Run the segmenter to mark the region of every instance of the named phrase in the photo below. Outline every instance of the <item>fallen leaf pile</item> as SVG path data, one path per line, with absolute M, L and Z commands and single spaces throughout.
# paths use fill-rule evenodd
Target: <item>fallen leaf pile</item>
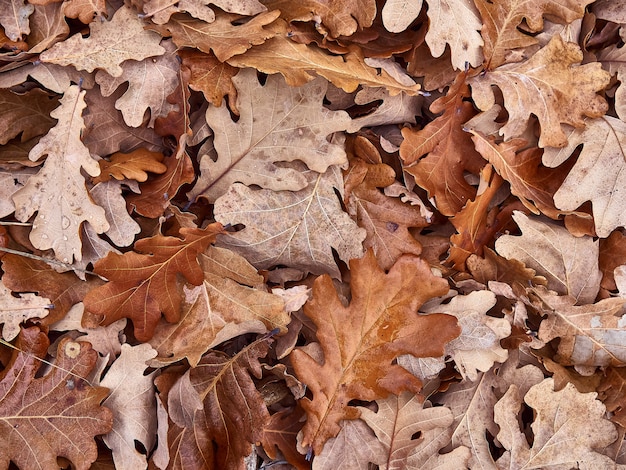
M 626 0 L 213 0 L 3 0 L 0 14 L 0 469 L 23 468 L 388 470 L 415 469 L 626 469 Z

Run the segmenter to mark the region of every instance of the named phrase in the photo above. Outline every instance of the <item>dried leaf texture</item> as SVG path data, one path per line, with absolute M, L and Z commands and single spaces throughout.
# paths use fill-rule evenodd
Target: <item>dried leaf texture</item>
M 97 356 L 89 343 L 64 339 L 58 344 L 56 366 L 42 377 L 34 378 L 41 364 L 37 358 L 44 356 L 49 343 L 46 335 L 34 327 L 23 331 L 17 346 L 23 351 L 14 355 L 10 363 L 2 372 L 0 380 L 0 432 L 3 438 L 0 442 L 0 467 L 8 469 L 10 460 L 20 468 L 58 468 L 57 457 L 66 457 L 76 469 L 87 470 L 96 459 L 98 454 L 94 436 L 109 432 L 112 425 L 111 411 L 99 404 L 107 395 L 107 388 L 90 386 L 86 378 L 94 366 Z
M 520 63 L 503 65 L 494 70 L 469 79 L 469 83 L 472 88 L 472 97 L 477 107 L 485 112 L 495 104 L 494 85 L 502 91 L 505 106 L 509 114 L 508 122 L 499 130 L 506 140 L 523 134 L 527 126 L 531 114 L 537 115 L 541 129 L 539 147 L 564 147 L 567 143 L 567 138 L 560 124 L 567 124 L 581 128 L 585 126 L 584 117 L 600 117 L 607 111 L 607 102 L 596 93 L 608 85 L 610 75 L 597 63 L 579 65 L 583 58 L 582 52 L 576 44 L 564 42 L 558 34 L 551 39 L 549 43 L 526 61 Z
M 525 31 L 535 33 L 544 29 L 544 17 L 549 17 L 565 23 L 570 23 L 583 16 L 586 7 L 592 0 L 536 0 L 532 1 L 522 0 L 475 0 L 476 5 L 482 17 L 484 24 L 481 33 L 484 40 L 484 49 L 485 63 L 488 69 L 492 70 L 507 62 L 516 61 L 514 51 L 536 44 L 537 40 Z M 519 28 L 524 20 L 525 29 Z
M 111 21 L 95 21 L 90 24 L 90 36 L 86 39 L 77 34 L 62 42 L 58 43 L 40 55 L 40 59 L 44 62 L 66 66 L 71 64 L 78 70 L 85 70 L 91 72 L 97 68 L 104 69 L 113 77 L 119 77 L 124 72 L 120 65 L 123 61 L 131 59 L 139 61 L 149 57 L 162 55 L 166 50 L 159 45 L 160 36 L 154 32 L 144 30 L 143 23 L 131 8 L 123 6 L 116 11 Z
M 608 115 L 598 119 L 586 120 L 584 128 L 569 130 L 567 145 L 562 149 L 546 149 L 542 161 L 548 166 L 553 167 L 557 166 L 570 157 L 577 147 L 582 144 L 583 148 L 573 167 L 554 196 L 556 206 L 564 210 L 575 210 L 584 202 L 590 200 L 592 204 L 596 232 L 601 237 L 608 237 L 614 229 L 626 225 L 626 218 L 623 208 L 623 198 L 621 194 L 625 183 L 626 155 L 624 148 L 626 141 L 626 123 Z
M 215 219 L 223 224 L 242 224 L 246 227 L 238 232 L 227 234 L 219 238 L 219 245 L 229 248 L 243 256 L 257 268 L 263 269 L 281 265 L 291 266 L 300 270 L 317 274 L 328 273 L 339 279 L 340 274 L 331 249 L 335 248 L 340 258 L 346 262 L 363 254 L 362 242 L 367 234 L 341 208 L 340 199 L 343 188 L 343 180 L 339 169 L 333 166 L 324 174 L 303 171 L 300 175 L 309 180 L 309 186 L 299 191 L 254 190 L 238 183 L 233 184 L 226 194 L 215 201 Z
M 208 468 L 218 468 L 244 470 L 243 459 L 249 455 L 253 444 L 261 439 L 263 429 L 270 417 L 262 396 L 255 387 L 251 375 L 258 378 L 262 375 L 259 360 L 268 353 L 268 339 L 261 339 L 245 348 L 232 358 L 216 350 L 205 355 L 197 367 L 190 370 L 177 382 L 177 388 L 169 392 L 168 403 L 171 418 L 179 427 L 194 428 L 196 433 L 206 436 L 208 446 L 215 448 L 214 456 L 208 463 Z M 195 442 L 199 449 L 203 449 L 202 442 Z
M 190 0 L 148 0 L 143 6 L 144 12 L 157 24 L 162 24 L 167 22 L 173 13 L 187 11 L 195 17 L 208 22 L 214 22 L 216 17 L 215 11 L 208 6 L 211 4 L 215 5 L 226 12 L 244 15 L 255 15 L 266 10 L 265 6 L 256 0 L 239 0 L 235 1 L 227 0 L 202 0 L 198 1 Z
M 2 324 L 2 339 L 9 341 L 13 340 L 20 333 L 20 324 L 28 319 L 39 318 L 43 318 L 48 315 L 48 309 L 54 307 L 47 298 L 30 293 L 13 296 L 10 290 L 9 290 L 0 279 L 0 324 Z
M 276 165 L 277 162 L 301 161 L 314 171 L 324 173 L 329 166 L 343 164 L 347 158 L 342 146 L 327 140 L 330 134 L 346 129 L 351 119 L 344 111 L 330 111 L 321 105 L 328 83 L 320 79 L 298 88 L 288 87 L 280 76 L 269 76 L 264 86 L 260 84 L 253 69 L 243 69 L 233 80 L 238 91 L 237 106 L 241 116 L 237 122 L 233 122 L 226 107 L 208 107 L 206 115 L 207 122 L 215 134 L 214 146 L 218 153 L 217 161 L 213 161 L 208 155 L 201 157 L 201 176 L 189 196 L 195 198 L 202 196 L 213 202 L 227 191 L 233 182 L 239 182 L 249 185 L 255 184 L 276 191 L 298 191 L 307 186 L 307 178 L 295 170 Z
M 34 10 L 34 5 L 28 4 L 23 0 L 9 0 L 0 11 L 0 23 L 4 30 L 4 34 L 12 41 L 19 41 L 23 34 L 30 34 L 29 19 Z
M 426 263 L 414 256 L 406 255 L 400 258 L 386 275 L 379 267 L 370 249 L 362 259 L 349 262 L 352 274 L 351 287 L 352 299 L 348 308 L 342 305 L 332 284 L 331 278 L 325 274 L 314 281 L 313 300 L 304 305 L 305 313 L 317 326 L 317 335 L 324 354 L 324 363 L 320 364 L 303 350 L 297 349 L 291 353 L 292 363 L 297 376 L 312 392 L 313 399 L 304 398 L 300 403 L 307 413 L 307 421 L 303 429 L 302 446 L 312 448 L 315 454 L 319 454 L 326 441 L 339 433 L 339 420 L 357 418 L 360 411 L 347 405 L 351 399 L 373 400 L 405 391 L 417 392 L 420 388 L 420 381 L 399 366 L 390 364 L 400 354 L 411 354 L 417 357 L 439 356 L 443 354 L 445 344 L 460 333 L 453 317 L 442 315 L 417 316 L 416 311 L 429 298 L 447 293 L 447 284 L 441 279 L 434 277 Z
M 29 238 L 35 247 L 41 250 L 53 249 L 57 258 L 66 263 L 72 263 L 75 258 L 78 262 L 82 259 L 80 229 L 83 222 L 87 221 L 98 234 L 108 230 L 109 226 L 103 209 L 92 202 L 87 191 L 81 169 L 85 170 L 90 176 L 98 176 L 100 172 L 99 164 L 91 157 L 90 152 L 81 139 L 84 124 L 82 113 L 86 105 L 84 99 L 85 91 L 81 91 L 77 86 L 71 85 L 65 92 L 59 106 L 50 115 L 58 119 L 57 125 L 50 130 L 29 153 L 29 160 L 36 161 L 43 156 L 47 156 L 45 163 L 40 171 L 29 179 L 25 186 L 13 195 L 17 220 L 26 221 L 37 211 Z
M 562 390 L 555 393 L 553 379 L 546 379 L 539 384 L 533 386 L 523 398 L 524 402 L 534 410 L 536 418 L 531 426 L 534 438 L 531 447 L 519 428 L 517 417 L 522 400 L 516 386 L 512 385 L 504 396 L 495 406 L 495 422 L 501 427 L 497 437 L 507 451 L 497 460 L 497 468 L 569 468 L 576 467 L 582 469 L 612 468 L 614 463 L 610 458 L 602 454 L 602 450 L 616 439 L 617 433 L 613 424 L 603 418 L 605 407 L 596 399 L 596 393 L 579 393 L 571 383 Z
M 610 365 L 619 366 L 626 364 L 626 354 L 623 347 L 626 337 L 624 329 L 625 318 L 620 313 L 625 300 L 621 298 L 614 298 L 604 299 L 596 303 L 579 306 L 574 305 L 575 299 L 569 296 L 559 296 L 548 291 L 544 288 L 536 288 L 535 292 L 540 300 L 539 311 L 548 316 L 542 322 L 539 329 L 539 338 L 546 342 L 559 338 L 556 360 L 565 365 L 606 366 Z
M 590 237 L 583 237 L 577 238 L 572 235 L 564 228 L 529 217 L 520 212 L 514 212 L 513 218 L 522 231 L 522 237 L 507 235 L 500 237 L 496 242 L 496 249 L 499 254 L 510 259 L 517 259 L 547 278 L 548 282 L 547 287 L 562 294 L 568 294 L 575 298 L 577 304 L 586 304 L 594 301 L 599 290 L 602 274 L 598 266 L 599 244 Z
M 181 275 L 195 285 L 201 285 L 203 278 L 203 274 L 196 258 L 199 253 L 204 251 L 222 229 L 221 224 L 211 224 L 206 229 L 188 228 L 181 229 L 181 234 L 184 238 L 158 236 L 142 239 L 135 243 L 134 251 L 123 254 L 110 253 L 95 265 L 94 270 L 109 280 L 106 284 L 89 292 L 84 300 L 86 311 L 91 314 L 87 326 L 95 327 L 100 323 L 107 325 L 121 318 L 129 318 L 133 320 L 135 335 L 139 340 L 146 341 L 151 338 L 162 312 L 168 322 L 176 322 L 180 319 L 181 303 L 181 295 L 176 276 Z
M 50 114 L 58 105 L 58 100 L 37 88 L 25 94 L 19 95 L 8 90 L 0 90 L 0 144 L 4 145 L 10 140 L 21 134 L 21 141 L 24 142 L 34 137 L 47 133 L 55 122 Z

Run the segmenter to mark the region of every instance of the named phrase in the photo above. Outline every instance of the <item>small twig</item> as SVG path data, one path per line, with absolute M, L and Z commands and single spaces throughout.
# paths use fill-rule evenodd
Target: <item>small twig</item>
M 62 262 L 54 259 L 45 258 L 40 256 L 29 253 L 16 250 L 0 246 L 0 251 L 20 256 L 45 262 L 45 263 L 59 265 L 74 271 L 92 275 L 98 277 L 108 283 L 108 279 L 92 271 L 74 267 L 71 264 Z

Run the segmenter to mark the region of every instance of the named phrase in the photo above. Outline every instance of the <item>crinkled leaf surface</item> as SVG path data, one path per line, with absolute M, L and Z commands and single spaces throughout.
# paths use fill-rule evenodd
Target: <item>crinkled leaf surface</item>
M 23 0 L 11 0 L 6 2 L 0 10 L 0 23 L 2 26 L 7 37 L 13 41 L 21 40 L 22 34 L 30 34 L 29 19 L 34 10 L 34 5 L 28 3 Z
M 233 80 L 238 91 L 237 106 L 241 116 L 237 122 L 233 122 L 227 108 L 210 106 L 207 110 L 206 119 L 215 134 L 214 144 L 218 154 L 217 161 L 213 161 L 208 155 L 202 157 L 200 178 L 189 195 L 195 198 L 201 196 L 212 202 L 225 193 L 232 183 L 239 182 L 249 185 L 255 184 L 276 191 L 298 191 L 307 186 L 307 179 L 297 171 L 275 164 L 279 162 L 303 161 L 309 168 L 323 174 L 328 167 L 346 162 L 346 154 L 341 145 L 329 141 L 329 135 L 345 129 L 351 120 L 344 111 L 331 111 L 323 107 L 322 102 L 328 83 L 320 79 L 297 88 L 287 86 L 281 76 L 273 75 L 268 77 L 264 86 L 260 84 L 253 69 L 243 69 Z
M 596 393 L 579 393 L 571 383 L 558 392 L 554 391 L 554 380 L 549 378 L 534 386 L 522 397 L 519 393 L 516 385 L 512 385 L 504 396 L 495 406 L 495 422 L 501 427 L 497 437 L 506 450 L 496 463 L 499 468 L 578 468 L 583 469 L 610 468 L 614 467 L 614 461 L 597 450 L 603 449 L 616 439 L 616 431 L 614 425 L 604 418 L 605 408 L 596 398 Z M 531 426 L 534 438 L 531 447 L 519 427 L 517 416 L 523 399 L 526 404 L 534 410 L 535 418 Z
M 530 217 L 520 212 L 514 212 L 513 218 L 522 231 L 522 237 L 507 235 L 500 237 L 496 242 L 496 249 L 499 254 L 510 259 L 518 259 L 548 279 L 547 287 L 560 293 L 573 296 L 578 304 L 586 304 L 594 301 L 599 289 L 602 274 L 598 266 L 599 243 L 590 237 L 574 237 L 565 228 Z
M 472 97 L 477 107 L 485 112 L 495 104 L 495 98 L 492 86 L 497 86 L 502 91 L 505 106 L 509 114 L 508 122 L 499 130 L 506 140 L 522 135 L 526 128 L 531 113 L 537 116 L 541 129 L 539 147 L 563 147 L 567 142 L 567 138 L 560 124 L 569 124 L 576 127 L 584 127 L 584 117 L 600 117 L 607 111 L 607 102 L 596 93 L 607 86 L 610 76 L 598 63 L 579 65 L 583 58 L 582 52 L 576 44 L 564 42 L 559 35 L 555 35 L 548 44 L 526 61 L 519 63 L 503 65 L 492 71 L 473 77 L 469 82 L 472 88 Z
M 282 264 L 316 274 L 329 273 L 334 277 L 340 277 L 339 270 L 333 257 L 332 248 L 336 249 L 341 259 L 345 261 L 362 256 L 365 233 L 342 209 L 336 190 L 341 194 L 344 185 L 339 168 L 332 166 L 323 175 L 310 171 L 302 172 L 302 176 L 310 181 L 308 186 L 298 191 L 255 190 L 238 183 L 233 184 L 226 194 L 216 201 L 214 210 L 216 220 L 224 224 L 244 224 L 245 228 L 238 232 L 226 234 L 219 239 L 219 245 L 226 247 L 242 255 L 257 268 L 263 269 Z
M 84 300 L 86 310 L 90 315 L 89 326 L 94 326 L 100 323 L 109 324 L 121 318 L 129 318 L 133 320 L 135 336 L 144 342 L 151 338 L 162 312 L 168 322 L 179 321 L 181 309 L 181 293 L 176 280 L 179 274 L 195 285 L 200 285 L 203 280 L 203 272 L 196 259 L 197 255 L 215 241 L 216 235 L 222 231 L 222 226 L 217 223 L 209 225 L 206 229 L 188 228 L 181 229 L 181 234 L 184 238 L 157 236 L 142 239 L 135 243 L 133 251 L 122 254 L 111 253 L 94 265 L 94 270 L 109 280 L 106 284 L 89 292 Z
M 66 457 L 76 469 L 87 470 L 99 455 L 94 436 L 109 432 L 112 425 L 111 411 L 99 404 L 107 396 L 107 388 L 93 387 L 86 379 L 96 361 L 97 355 L 89 343 L 64 339 L 58 344 L 56 366 L 42 377 L 34 378 L 42 363 L 37 358 L 45 355 L 49 342 L 47 336 L 36 328 L 25 329 L 17 345 L 23 352 L 16 353 L 0 376 L 0 467 L 8 469 L 10 460 L 20 468 L 58 468 L 57 457 Z
M 75 258 L 78 262 L 82 258 L 80 234 L 80 229 L 83 222 L 88 222 L 97 233 L 102 233 L 109 229 L 104 210 L 92 202 L 86 188 L 82 168 L 91 176 L 99 176 L 100 168 L 81 139 L 84 124 L 82 113 L 86 105 L 84 99 L 85 91 L 80 90 L 78 86 L 71 85 L 65 92 L 59 106 L 50 115 L 58 119 L 58 123 L 39 142 L 29 153 L 29 160 L 36 161 L 46 155 L 46 160 L 41 170 L 29 179 L 25 186 L 13 195 L 18 220 L 26 221 L 37 211 L 29 238 L 35 247 L 42 250 L 53 249 L 57 258 L 66 263 L 72 263 Z
M 77 34 L 62 42 L 58 43 L 40 55 L 40 59 L 44 62 L 62 65 L 73 65 L 76 69 L 91 72 L 97 68 L 104 69 L 115 78 L 123 74 L 123 70 L 120 65 L 123 61 L 131 59 L 139 61 L 149 57 L 162 55 L 166 50 L 159 45 L 160 37 L 156 32 L 144 30 L 142 21 L 130 7 L 122 6 L 116 12 L 110 21 L 95 21 L 90 24 L 90 36 L 85 39 L 81 34 Z
M 13 340 L 20 332 L 20 324 L 28 319 L 37 318 L 43 318 L 48 315 L 48 309 L 53 307 L 49 299 L 30 293 L 26 293 L 14 296 L 0 279 L 0 324 L 2 324 L 2 339 L 9 341 Z
M 379 268 L 371 249 L 362 259 L 350 261 L 352 299 L 349 306 L 342 305 L 328 275 L 321 276 L 315 281 L 312 300 L 305 304 L 305 313 L 317 326 L 317 335 L 323 351 L 324 361 L 322 365 L 300 348 L 291 352 L 291 360 L 298 379 L 305 383 L 312 393 L 312 399 L 305 398 L 300 401 L 307 414 L 307 421 L 303 429 L 302 444 L 319 454 L 326 441 L 338 434 L 340 420 L 358 418 L 359 410 L 348 405 L 350 399 L 373 400 L 405 391 L 418 392 L 421 382 L 400 366 L 390 364 L 400 354 L 411 354 L 417 357 L 441 356 L 446 342 L 457 336 L 460 332 L 455 319 L 449 316 L 439 315 L 417 316 L 417 308 L 429 298 L 445 294 L 448 288 L 443 280 L 434 276 L 425 262 L 411 255 L 402 256 L 386 274 Z
M 238 0 L 234 1 L 230 0 L 148 0 L 143 6 L 144 12 L 157 24 L 162 24 L 167 22 L 173 13 L 187 11 L 193 16 L 208 22 L 213 22 L 216 18 L 215 12 L 209 5 L 213 4 L 226 12 L 244 15 L 255 15 L 266 10 L 265 6 L 256 0 Z
M 58 105 L 57 99 L 38 89 L 34 89 L 27 93 L 19 95 L 8 90 L 0 90 L 0 144 L 4 144 L 21 133 L 21 141 L 26 141 L 36 136 L 47 133 L 56 121 L 49 115 Z
M 609 115 L 601 118 L 586 120 L 584 128 L 571 130 L 568 134 L 568 143 L 563 149 L 546 149 L 542 160 L 549 167 L 557 166 L 570 157 L 577 147 L 582 144 L 583 148 L 572 169 L 554 195 L 554 201 L 557 207 L 564 210 L 574 210 L 587 200 L 592 202 L 594 220 L 597 234 L 602 237 L 608 237 L 613 230 L 626 225 L 626 219 L 621 193 L 626 183 L 626 153 L 624 149 L 626 144 L 626 123 Z

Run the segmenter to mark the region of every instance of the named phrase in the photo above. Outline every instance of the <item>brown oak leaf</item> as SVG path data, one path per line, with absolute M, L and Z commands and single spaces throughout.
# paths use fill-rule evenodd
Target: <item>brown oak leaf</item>
M 455 82 L 450 88 L 445 96 L 438 99 L 431 104 L 430 111 L 436 113 L 444 112 L 420 130 L 406 128 L 402 129 L 403 141 L 400 147 L 400 156 L 404 163 L 404 170 L 414 176 L 417 184 L 427 190 L 430 196 L 434 198 L 437 209 L 444 215 L 451 216 L 460 211 L 467 201 L 474 198 L 476 190 L 466 182 L 463 175 L 466 170 L 476 175 L 484 164 L 484 160 L 475 150 L 469 134 L 463 131 L 463 124 L 475 114 L 472 104 L 464 100 L 470 94 L 463 73 L 458 75 Z
M 607 110 L 608 106 L 605 100 L 596 93 L 608 85 L 611 76 L 597 62 L 581 65 L 583 54 L 576 43 L 565 42 L 558 34 L 553 36 L 549 43 L 524 62 L 503 65 L 492 71 L 475 76 L 469 80 L 475 105 L 485 112 L 495 104 L 494 85 L 502 91 L 505 106 L 509 114 L 507 123 L 498 131 L 506 140 L 520 136 L 525 132 L 531 113 L 537 117 L 541 128 L 539 147 L 564 147 L 568 142 L 561 125 L 566 124 L 579 128 L 585 127 L 584 117 L 601 117 Z
M 399 394 L 404 391 L 419 392 L 421 385 L 420 381 L 398 365 L 390 363 L 401 354 L 411 354 L 417 357 L 443 356 L 445 343 L 458 336 L 460 330 L 454 317 L 437 314 L 422 316 L 417 315 L 417 309 L 429 298 L 445 294 L 448 290 L 448 282 L 433 275 L 427 263 L 412 255 L 403 255 L 386 274 L 380 269 L 372 251 L 368 250 L 363 259 L 350 261 L 352 299 L 349 306 L 342 305 L 329 275 L 317 277 L 313 289 L 313 299 L 304 306 L 305 314 L 315 323 L 324 358 L 322 365 L 301 349 L 295 349 L 291 354 L 291 360 L 297 377 L 312 391 L 312 399 L 305 398 L 300 401 L 307 414 L 307 421 L 302 431 L 301 445 L 319 454 L 328 439 L 338 434 L 340 420 L 359 418 L 359 410 L 348 405 L 350 400 L 373 400 L 385 397 L 390 393 Z
M 29 19 L 34 10 L 34 5 L 28 3 L 23 0 L 9 0 L 0 10 L 0 23 L 4 30 L 4 34 L 12 41 L 19 41 L 23 34 L 30 34 Z
M 162 153 L 149 151 L 144 148 L 140 148 L 129 153 L 118 152 L 105 159 L 99 160 L 101 172 L 99 176 L 94 179 L 94 183 L 109 181 L 112 178 L 121 181 L 125 179 L 131 179 L 140 182 L 145 182 L 148 178 L 147 172 L 158 174 L 162 174 L 166 172 L 167 166 L 162 163 L 165 158 Z
M 159 44 L 161 38 L 156 32 L 144 30 L 142 21 L 130 7 L 123 6 L 116 11 L 111 21 L 95 21 L 90 23 L 90 36 L 85 39 L 81 34 L 77 34 L 64 41 L 57 43 L 39 56 L 41 61 L 65 66 L 72 65 L 77 69 L 91 72 L 97 68 L 106 70 L 112 77 L 122 76 L 123 70 L 120 65 L 125 60 L 140 60 L 157 55 L 161 55 L 166 51 Z
M 89 292 L 84 300 L 86 312 L 83 322 L 85 326 L 94 327 L 100 323 L 107 325 L 121 318 L 132 318 L 136 338 L 141 341 L 148 341 L 153 334 L 162 312 L 168 322 L 173 323 L 180 319 L 182 295 L 176 279 L 180 274 L 192 284 L 199 285 L 203 282 L 203 272 L 196 258 L 199 253 L 203 252 L 222 230 L 221 224 L 215 222 L 204 229 L 182 228 L 180 232 L 184 239 L 159 235 L 137 241 L 134 246 L 135 251 L 123 254 L 109 253 L 106 257 L 95 264 L 94 271 L 109 280 L 106 284 Z
M 10 140 L 21 134 L 21 141 L 24 142 L 39 135 L 46 134 L 56 121 L 49 115 L 59 105 L 58 100 L 39 89 L 34 89 L 21 96 L 8 90 L 0 90 L 0 144 L 4 145 Z
M 179 12 L 187 12 L 196 18 L 200 19 L 209 23 L 216 21 L 215 11 L 208 6 L 212 4 L 218 7 L 225 12 L 253 16 L 266 10 L 265 6 L 256 0 L 239 0 L 235 1 L 229 0 L 148 0 L 143 4 L 143 9 L 147 16 L 151 18 L 154 23 L 159 24 L 163 24 L 167 22 L 172 14 Z
M 204 94 L 205 99 L 210 102 L 213 106 L 221 106 L 225 96 L 228 96 L 228 103 L 231 109 L 236 105 L 237 91 L 232 80 L 239 70 L 216 58 L 214 54 L 206 54 L 196 50 L 184 49 L 179 51 L 179 55 L 182 59 L 182 63 L 191 70 L 191 77 L 189 81 L 189 85 L 193 90 L 200 91 Z
M 0 468 L 8 468 L 11 461 L 20 468 L 58 468 L 57 457 L 66 457 L 77 470 L 88 470 L 99 454 L 93 437 L 110 432 L 113 420 L 110 410 L 100 405 L 109 389 L 92 386 L 86 378 L 95 365 L 97 354 L 87 342 L 73 342 L 67 338 L 60 342 L 57 349 L 57 358 L 51 370 L 41 377 L 35 377 L 41 365 L 39 358 L 45 356 L 49 343 L 47 336 L 37 328 L 28 328 L 20 335 L 17 346 L 21 351 L 13 356 L 10 362 L 0 375 Z

